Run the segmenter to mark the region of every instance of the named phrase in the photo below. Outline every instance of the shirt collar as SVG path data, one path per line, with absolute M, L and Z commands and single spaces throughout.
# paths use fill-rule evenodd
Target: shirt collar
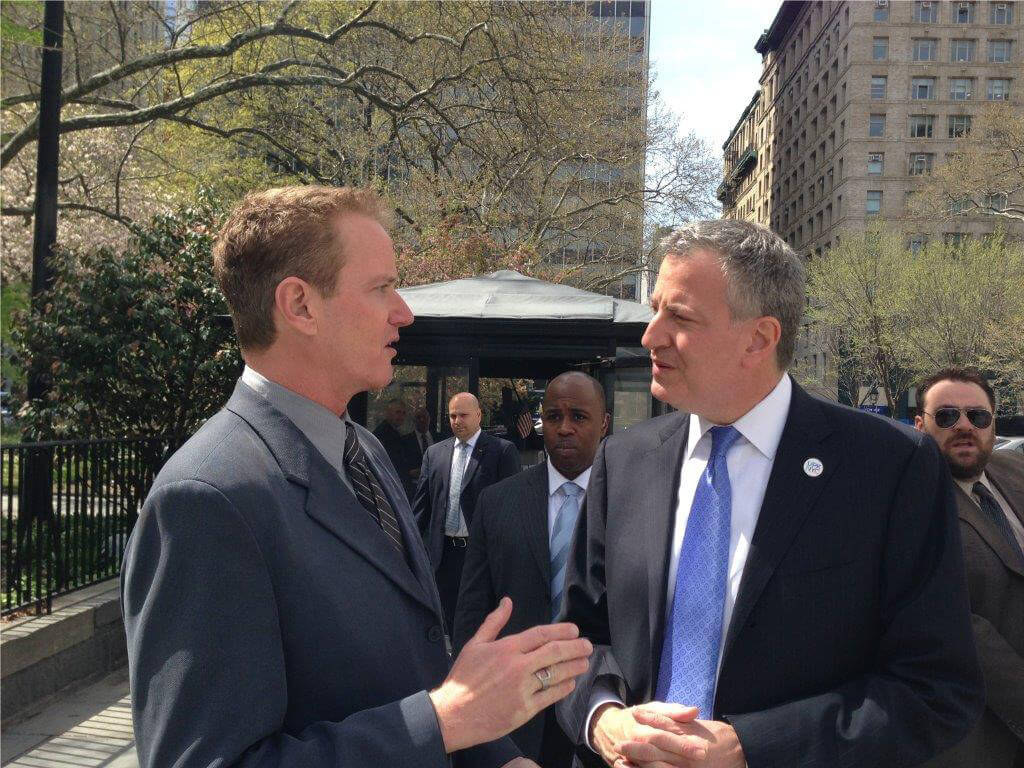
M 749 411 L 731 425 L 768 460 L 773 460 L 787 420 L 792 396 L 792 383 L 788 374 L 784 374 L 771 392 Z M 692 456 L 700 439 L 713 427 L 717 425 L 706 418 L 690 414 L 690 434 L 697 436 L 688 440 L 686 459 Z
M 479 427 L 475 434 L 465 442 L 469 447 L 471 454 L 475 447 L 476 443 L 482 431 Z M 456 445 L 462 442 L 456 437 Z
M 351 423 L 347 411 L 341 417 L 317 403 L 267 378 L 248 366 L 244 366 L 241 381 L 269 401 L 271 405 L 285 415 L 332 465 L 339 468 L 343 465 L 344 448 L 347 424 Z
M 593 466 L 588 467 L 578 476 L 571 481 L 560 473 L 552 464 L 549 457 L 546 461 L 548 470 L 549 490 L 549 496 L 552 496 L 565 482 L 572 482 L 578 485 L 585 491 L 588 485 L 590 475 Z

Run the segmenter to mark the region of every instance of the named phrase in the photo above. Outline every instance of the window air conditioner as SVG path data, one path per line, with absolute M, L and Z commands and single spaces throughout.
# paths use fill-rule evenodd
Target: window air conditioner
M 960 2 L 959 4 L 959 8 L 962 9 L 969 10 L 970 8 L 971 3 L 969 2 Z
M 926 1 L 920 3 L 922 9 L 930 9 L 931 7 L 931 2 Z
M 888 7 L 888 0 L 875 0 L 875 8 L 883 8 Z

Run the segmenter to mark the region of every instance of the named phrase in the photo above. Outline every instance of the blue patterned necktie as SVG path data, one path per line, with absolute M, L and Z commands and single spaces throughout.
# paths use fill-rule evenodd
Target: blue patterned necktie
M 579 513 L 579 497 L 583 490 L 580 486 L 570 480 L 560 486 L 564 499 L 557 513 L 551 536 L 550 546 L 551 562 L 551 596 L 552 618 L 555 618 L 560 610 L 563 594 L 567 563 L 572 536 Z
M 1019 564 L 1024 565 L 1024 554 L 1001 507 L 989 489 L 979 481 L 974 483 L 972 490 L 979 499 L 981 509 L 989 516 L 1009 545 L 1010 549 L 1017 559 Z
M 726 592 L 731 521 L 731 488 L 726 460 L 727 452 L 741 435 L 733 426 L 720 426 L 711 428 L 712 446 L 707 465 L 700 478 L 687 522 L 677 570 L 673 600 L 666 623 L 655 694 L 657 700 L 699 707 L 699 718 L 712 719 Z
M 468 458 L 468 444 L 457 440 L 455 447 L 455 455 L 452 466 L 449 485 L 448 505 L 445 522 L 445 535 L 455 536 L 461 528 L 461 502 L 460 498 L 463 480 Z

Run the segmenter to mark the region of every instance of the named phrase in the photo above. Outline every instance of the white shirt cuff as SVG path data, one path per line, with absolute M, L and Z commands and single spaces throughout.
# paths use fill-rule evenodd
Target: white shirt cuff
M 586 720 L 584 735 L 586 744 L 596 755 L 597 751 L 590 740 L 591 724 L 595 713 L 598 708 L 605 704 L 612 703 L 617 704 L 624 708 L 626 707 L 625 703 L 614 693 L 610 686 L 597 682 L 594 686 L 591 692 L 590 703 L 590 710 Z

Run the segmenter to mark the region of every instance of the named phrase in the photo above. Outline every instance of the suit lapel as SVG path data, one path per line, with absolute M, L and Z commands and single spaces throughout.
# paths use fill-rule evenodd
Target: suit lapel
M 649 636 L 652 663 L 650 681 L 655 681 L 660 660 L 662 634 L 666 613 L 667 580 L 679 486 L 680 472 L 688 437 L 689 415 L 681 412 L 678 419 L 672 419 L 660 435 L 661 443 L 640 457 L 632 469 L 636 481 L 633 487 L 645 489 L 638 499 L 641 517 L 647 522 L 647 540 Z M 666 478 L 671 478 L 671 482 L 665 482 Z
M 1018 462 L 1004 462 L 997 451 L 990 460 L 986 470 L 986 474 L 1002 495 L 1022 524 L 1024 524 L 1024 472 L 1020 468 Z
M 818 403 L 794 383 L 792 397 L 785 427 L 775 457 L 745 566 L 723 651 L 723 663 L 763 589 L 813 507 L 815 502 L 840 464 L 842 455 L 837 441 L 827 439 L 831 430 L 824 412 Z M 812 458 L 818 459 L 823 467 L 820 475 L 812 476 L 804 470 L 805 461 Z
M 377 522 L 361 505 L 336 472 L 294 424 L 271 405 L 269 401 L 239 381 L 226 407 L 245 420 L 259 435 L 275 458 L 286 478 L 306 489 L 306 513 L 349 547 L 376 567 L 397 586 L 430 609 L 434 610 L 429 591 L 425 593 L 420 583 L 394 547 L 388 544 Z M 396 495 L 389 484 L 381 483 L 396 509 L 402 509 L 408 517 L 407 505 L 394 505 Z M 409 542 L 415 543 L 418 533 L 403 523 L 403 534 Z
M 1024 571 L 1004 534 L 974 500 L 971 496 L 964 491 L 960 486 L 956 485 L 957 506 L 959 519 L 971 526 L 1000 559 L 1005 567 L 1024 577 Z M 1009 498 L 1000 485 L 996 483 L 987 467 L 986 472 L 1008 502 Z
M 551 576 L 550 551 L 548 528 L 548 477 L 547 462 L 526 469 L 525 476 L 527 480 L 524 497 L 521 504 L 517 505 L 523 524 L 522 529 L 528 541 L 528 546 L 539 569 L 545 585 L 550 589 Z
M 487 440 L 485 433 L 481 433 L 470 456 L 463 477 L 461 494 L 464 494 L 469 487 L 474 475 L 482 460 L 487 450 Z M 467 518 L 467 525 L 470 522 Z

